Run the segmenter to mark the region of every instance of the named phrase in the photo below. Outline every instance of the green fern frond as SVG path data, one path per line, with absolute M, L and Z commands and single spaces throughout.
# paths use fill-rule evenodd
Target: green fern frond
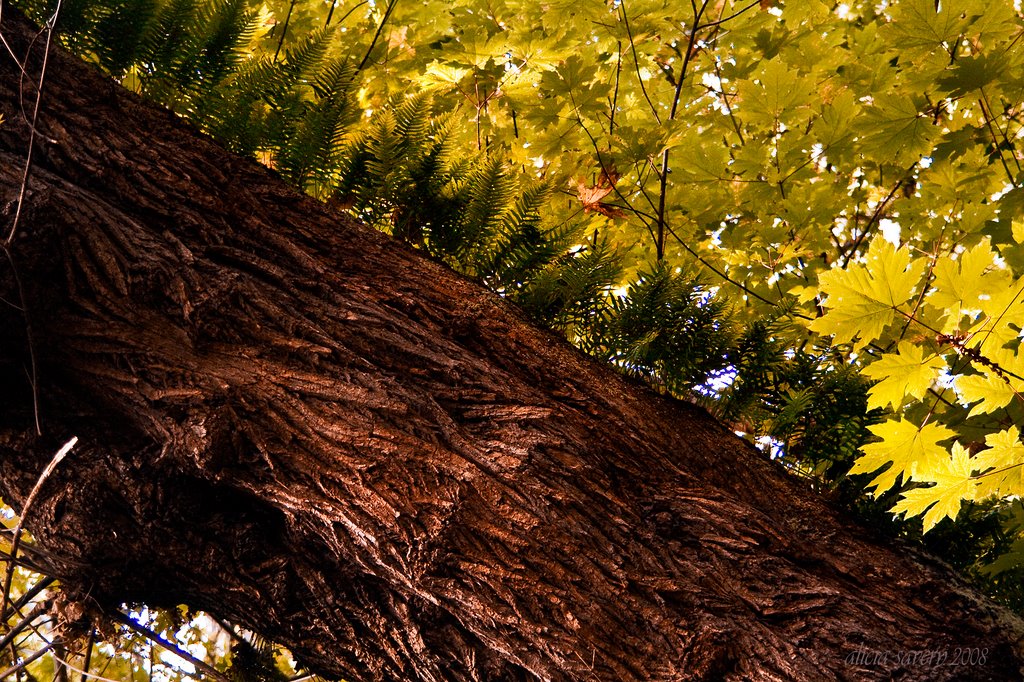
M 315 80 L 321 78 L 320 69 L 332 69 L 331 63 L 323 63 L 329 49 L 331 32 L 321 30 L 314 32 L 288 50 L 280 61 L 264 55 L 248 59 L 240 63 L 234 72 L 203 98 L 198 109 L 198 116 L 208 131 L 234 151 L 249 155 L 259 152 L 271 153 L 279 157 L 307 113 L 309 99 L 315 96 Z M 274 159 L 273 163 L 280 166 L 280 159 Z M 314 80 L 314 88 L 307 83 Z
M 172 74 L 191 41 L 191 34 L 196 28 L 198 9 L 197 0 L 170 0 L 162 5 L 140 47 L 138 60 L 143 76 L 155 82 L 169 82 Z M 158 88 L 144 86 L 144 92 L 151 93 Z
M 409 150 L 413 156 L 423 156 L 422 147 L 430 142 L 429 136 L 433 115 L 433 99 L 427 91 L 422 91 L 401 99 L 401 104 L 394 109 L 397 134 L 406 141 Z
M 195 83 L 205 91 L 220 82 L 245 58 L 240 48 L 248 43 L 255 33 L 255 13 L 249 6 L 249 0 L 210 0 L 199 11 L 199 24 L 201 28 L 194 43 L 198 48 L 191 61 L 183 64 L 191 71 L 181 80 L 182 84 Z
M 608 292 L 621 279 L 622 267 L 620 254 L 605 240 L 596 240 L 563 253 L 544 268 L 518 292 L 511 296 L 530 316 L 540 323 L 560 331 L 586 351 L 593 353 L 599 344 L 595 340 L 595 331 L 607 314 L 610 303 Z M 552 238 L 548 243 L 555 243 L 558 238 Z
M 824 463 L 828 479 L 833 480 L 846 473 L 860 447 L 871 436 L 866 427 L 880 420 L 880 411 L 867 410 L 867 399 L 870 382 L 852 367 L 826 367 L 821 357 L 799 358 L 801 363 L 816 363 L 816 373 L 805 377 L 802 386 L 794 376 L 789 385 L 808 389 L 813 397 L 811 403 L 795 422 L 781 422 L 777 419 L 769 423 L 770 435 L 788 444 L 787 453 L 795 460 L 816 463 Z
M 340 158 L 343 151 L 343 139 L 349 127 L 358 119 L 359 111 L 354 100 L 354 79 L 356 72 L 353 67 L 340 61 L 325 67 L 311 85 L 316 99 L 305 104 L 303 115 L 288 132 L 277 157 L 278 167 L 284 177 L 318 197 L 326 196 L 333 189 L 340 166 Z
M 536 271 L 566 251 L 572 245 L 565 235 L 575 237 L 579 231 L 578 226 L 573 225 L 571 230 L 563 230 L 571 223 L 565 222 L 556 229 L 546 230 L 542 228 L 542 210 L 552 193 L 550 184 L 535 182 L 520 191 L 509 208 L 505 211 L 490 243 L 480 254 L 474 266 L 476 273 L 494 289 L 520 289 L 533 277 Z
M 104 13 L 98 17 L 92 30 L 92 38 L 93 50 L 103 68 L 116 78 L 121 79 L 133 65 L 137 63 L 149 37 L 151 27 L 160 10 L 157 0 L 113 0 Z
M 400 238 L 425 247 L 433 254 L 441 257 L 450 256 L 445 249 L 444 236 L 453 232 L 466 199 L 458 186 L 466 169 L 474 166 L 470 163 L 451 167 L 447 157 L 453 117 L 445 115 L 433 118 L 430 94 L 421 93 L 414 96 L 394 98 L 377 113 L 362 132 L 353 134 L 339 161 L 336 200 L 351 206 L 360 218 Z M 449 257 L 448 261 L 458 267 L 460 263 Z
M 332 29 L 315 29 L 296 44 L 285 51 L 282 59 L 276 62 L 268 56 L 268 60 L 277 64 L 284 81 L 288 88 L 292 88 L 300 81 L 308 81 L 316 78 L 327 59 L 332 40 L 336 34 Z
M 730 422 L 745 414 L 749 420 L 753 412 L 773 400 L 772 394 L 777 388 L 776 372 L 787 364 L 785 353 L 792 326 L 790 316 L 792 309 L 790 303 L 784 303 L 769 315 L 755 319 L 746 325 L 733 346 L 727 354 L 728 370 L 733 376 L 731 383 L 718 397 L 713 409 L 720 418 Z
M 446 231 L 434 230 L 430 232 L 430 248 L 435 254 L 456 264 L 461 263 L 470 268 L 479 257 L 479 251 L 487 246 L 501 228 L 504 213 L 513 200 L 516 187 L 501 158 L 495 156 L 483 156 L 468 173 L 465 186 L 460 193 L 467 198 L 459 221 L 447 227 Z
M 662 261 L 639 275 L 625 295 L 613 297 L 609 312 L 597 327 L 597 354 L 627 372 L 642 376 L 674 393 L 682 393 L 705 382 L 711 374 L 727 366 L 726 354 L 733 337 L 733 331 L 726 304 L 699 281 L 673 270 Z

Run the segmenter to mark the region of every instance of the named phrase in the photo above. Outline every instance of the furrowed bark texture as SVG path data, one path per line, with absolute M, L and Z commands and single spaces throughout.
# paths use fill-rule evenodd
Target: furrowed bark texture
M 165 605 L 183 602 L 245 625 L 291 648 L 313 670 L 354 680 L 470 680 L 1015 679 L 1021 675 L 1020 627 L 933 560 L 873 540 L 698 409 L 656 396 L 581 355 L 475 284 L 298 194 L 254 162 L 234 157 L 168 114 L 151 107 L 59 51 L 51 54 L 29 191 L 18 233 L 0 268 L 0 494 L 19 509 L 44 466 L 72 434 L 81 441 L 48 481 L 27 523 L 67 590 L 105 606 L 132 599 Z M 0 56 L 0 199 L 16 197 L 29 135 L 20 101 L 30 113 L 44 41 L 33 45 L 25 80 L 9 56 Z M 857 650 L 893 651 L 987 649 L 986 665 L 934 667 L 895 659 L 865 666 L 846 661 Z M 18 56 L 28 53 L 35 30 L 5 7 L 1 31 Z M 37 392 L 30 388 L 32 346 Z M 35 404 L 44 435 L 34 434 Z

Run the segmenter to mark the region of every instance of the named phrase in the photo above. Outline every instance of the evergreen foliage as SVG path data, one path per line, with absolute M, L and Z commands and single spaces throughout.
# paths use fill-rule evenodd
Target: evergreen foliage
M 629 372 L 642 376 L 676 394 L 683 394 L 694 386 L 705 382 L 710 374 L 723 368 L 728 362 L 728 351 L 733 336 L 725 302 L 705 286 L 696 285 L 692 278 L 675 271 L 663 262 L 658 262 L 651 269 L 643 271 L 623 295 L 613 297 L 607 313 L 598 322 L 596 355 Z
M 622 268 L 621 259 L 608 241 L 595 233 L 591 239 L 550 261 L 543 268 L 534 268 L 531 280 L 520 276 L 513 281 L 529 281 L 530 286 L 522 287 L 511 296 L 540 323 L 562 332 L 584 350 L 598 356 L 608 344 L 601 328 L 611 302 L 607 292 L 620 281 Z M 521 253 L 533 248 L 529 259 L 520 254 L 519 259 L 529 263 L 545 252 L 534 244 L 526 243 L 519 247 Z M 556 232 L 564 232 L 564 227 L 554 227 L 555 238 L 551 240 L 554 245 L 565 238 Z

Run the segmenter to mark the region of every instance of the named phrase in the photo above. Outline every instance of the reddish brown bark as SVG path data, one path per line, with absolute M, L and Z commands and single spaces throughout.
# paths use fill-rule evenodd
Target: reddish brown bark
M 291 190 L 257 164 L 228 154 L 166 112 L 156 110 L 62 53 L 51 56 L 30 190 L 9 262 L 0 267 L 0 492 L 17 509 L 56 449 L 74 434 L 81 442 L 48 482 L 28 524 L 66 589 L 91 604 L 184 602 L 246 625 L 290 647 L 313 670 L 354 680 L 462 680 L 977 679 L 1008 680 L 1021 676 L 1020 624 L 970 590 L 938 561 L 874 540 L 701 411 L 636 386 L 529 323 L 512 307 L 443 267 Z M 17 193 L 29 131 L 20 113 L 20 79 L 13 60 L 0 57 L 0 193 L 6 202 Z M 951 662 L 957 646 L 987 649 L 984 666 L 940 666 L 901 661 L 847 663 L 857 651 L 945 650 Z M 1 31 L 18 55 L 27 53 L 33 30 L 5 7 Z M 35 354 L 38 392 L 25 380 L 29 345 Z M 42 43 L 35 44 L 28 71 L 38 73 Z M 33 432 L 35 399 L 44 434 Z

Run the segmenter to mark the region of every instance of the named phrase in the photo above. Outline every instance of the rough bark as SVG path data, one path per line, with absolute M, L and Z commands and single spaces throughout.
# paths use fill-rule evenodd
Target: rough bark
M 27 523 L 67 590 L 100 607 L 135 600 L 158 604 L 186 603 L 245 625 L 291 648 L 313 670 L 354 680 L 455 680 L 1013 679 L 1021 677 L 1020 625 L 969 589 L 938 561 L 872 538 L 701 411 L 635 385 L 528 323 L 516 310 L 463 277 L 295 192 L 256 163 L 227 154 L 214 143 L 58 51 L 51 55 L 33 169 L 21 225 L 0 272 L 0 494 L 18 509 L 44 466 L 70 435 L 81 442 L 50 478 Z M 16 197 L 28 137 L 19 99 L 34 100 L 35 91 L 6 54 L 0 60 L 0 200 Z M 0 32 L 36 75 L 43 49 L 32 28 L 5 6 Z M 893 659 L 894 652 L 938 650 L 952 659 L 958 646 L 986 649 L 984 666 L 929 665 Z M 858 649 L 891 653 L 886 661 L 849 662 Z M 29 383 L 32 347 L 37 391 Z M 43 434 L 34 433 L 36 405 Z

